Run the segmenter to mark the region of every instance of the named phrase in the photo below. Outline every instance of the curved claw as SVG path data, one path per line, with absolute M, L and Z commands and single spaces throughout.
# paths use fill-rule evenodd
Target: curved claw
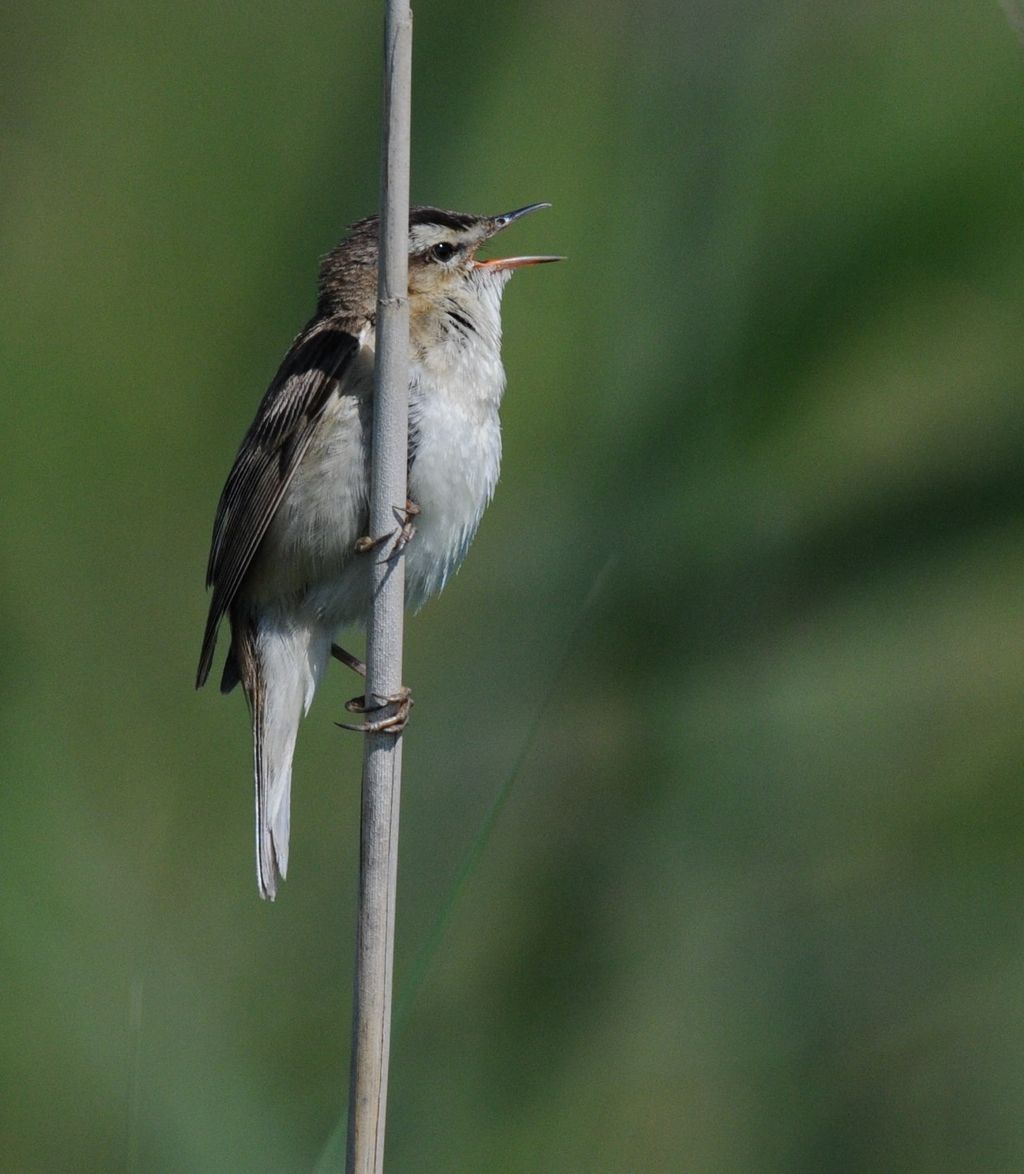
M 373 704 L 367 704 L 365 696 L 353 698 L 345 703 L 346 710 L 355 713 L 373 713 L 394 705 L 398 707 L 395 713 L 375 721 L 368 721 L 358 724 L 334 723 L 340 728 L 355 732 L 370 733 L 390 732 L 395 735 L 401 734 L 407 724 L 414 701 L 410 690 L 405 686 L 395 693 L 387 696 L 373 695 Z
M 416 528 L 412 520 L 421 514 L 421 509 L 413 500 L 407 499 L 404 507 L 391 507 L 399 525 L 397 529 L 375 538 L 367 536 L 358 538 L 353 549 L 359 554 L 369 553 L 393 539 L 394 544 L 387 557 L 391 558 L 400 553 L 416 534 Z

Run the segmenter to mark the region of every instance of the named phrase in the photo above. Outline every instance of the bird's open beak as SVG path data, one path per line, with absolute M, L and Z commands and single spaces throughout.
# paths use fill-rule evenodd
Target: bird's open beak
M 497 259 L 477 260 L 473 262 L 475 268 L 484 268 L 494 271 L 515 269 L 521 267 L 559 261 L 565 259 L 561 256 L 547 255 L 525 256 Z
M 485 268 L 493 271 L 510 270 L 531 265 L 541 264 L 563 260 L 561 256 L 538 255 L 473 261 L 474 267 Z M 496 216 L 491 218 L 492 228 L 490 235 L 496 234 L 517 220 L 535 211 L 550 207 L 550 203 L 542 202 L 525 206 L 514 211 Z

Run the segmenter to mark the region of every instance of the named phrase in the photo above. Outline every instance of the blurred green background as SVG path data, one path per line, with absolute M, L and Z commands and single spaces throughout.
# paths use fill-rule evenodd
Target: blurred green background
M 388 1169 L 399 1172 L 1020 1172 L 1024 1167 L 1024 672 L 1021 580 L 1024 567 L 1024 52 L 997 3 L 733 4 L 668 2 L 477 5 L 451 0 L 416 7 L 415 200 L 490 214 L 546 198 L 555 208 L 515 228 L 515 251 L 566 252 L 569 264 L 519 274 L 506 295 L 505 463 L 501 486 L 465 569 L 410 626 L 405 676 L 419 702 L 407 742 L 396 981 L 406 1000 L 393 1058 Z M 300 1171 L 333 1169 L 346 1097 L 360 746 L 333 726 L 354 683 L 334 670 L 304 728 L 297 753 L 291 877 L 273 908 L 256 899 L 248 734 L 242 698 L 191 689 L 206 604 L 202 582 L 214 506 L 241 434 L 291 338 L 312 310 L 316 261 L 377 199 L 380 11 L 366 3 L 158 4 L 20 5 L 3 16 L 2 292 L 3 564 L 0 1073 L 3 1171 Z M 510 778 L 507 800 L 419 984 L 413 978 L 468 851 Z

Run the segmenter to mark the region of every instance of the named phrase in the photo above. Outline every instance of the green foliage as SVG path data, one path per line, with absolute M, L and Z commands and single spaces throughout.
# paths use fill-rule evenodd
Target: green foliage
M 392 1062 L 390 1169 L 430 1172 L 1014 1172 L 1024 1165 L 1021 891 L 1024 886 L 1024 659 L 1021 655 L 1024 59 L 998 5 L 683 5 L 641 0 L 639 5 L 423 6 L 417 11 L 413 198 L 484 213 L 550 199 L 555 208 L 516 228 L 516 250 L 566 252 L 570 263 L 516 276 L 506 298 L 505 476 L 465 570 L 409 628 L 406 678 L 418 698 L 407 749 L 397 984 L 407 981 L 482 822 L 541 717 L 500 819 L 410 1007 Z M 4 382 L 3 737 L 4 997 L 0 1002 L 5 1171 L 299 1171 L 312 1169 L 345 1106 L 360 747 L 332 725 L 355 686 L 334 669 L 299 741 L 291 876 L 274 908 L 258 902 L 253 875 L 248 731 L 241 699 L 190 690 L 205 610 L 202 577 L 214 504 L 232 455 L 279 357 L 312 307 L 316 258 L 376 202 L 379 15 L 367 4 L 217 8 L 191 4 L 22 7 L 1 37 L 5 90 L 2 359 Z M 614 563 L 572 641 L 583 602 L 612 554 Z

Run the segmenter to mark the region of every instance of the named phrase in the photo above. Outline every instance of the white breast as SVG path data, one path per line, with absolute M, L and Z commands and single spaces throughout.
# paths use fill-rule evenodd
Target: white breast
M 416 519 L 416 536 L 406 549 L 406 595 L 408 605 L 414 610 L 439 591 L 463 560 L 498 481 L 501 454 L 499 407 L 505 379 L 497 345 L 485 345 L 489 340 L 474 337 L 461 339 L 458 354 L 451 354 L 443 373 L 418 362 L 414 364 L 410 392 L 410 429 L 414 453 L 410 474 L 410 495 L 422 512 Z

